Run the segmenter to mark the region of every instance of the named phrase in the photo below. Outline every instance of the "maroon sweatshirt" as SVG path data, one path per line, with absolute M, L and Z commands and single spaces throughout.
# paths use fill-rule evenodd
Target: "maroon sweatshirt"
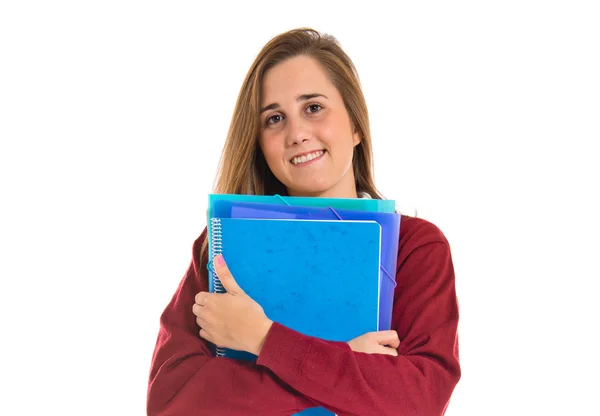
M 210 415 L 225 416 L 251 415 L 274 416 L 292 415 L 308 407 L 323 406 L 341 416 L 357 415 L 362 416 L 442 416 L 461 373 L 458 357 L 457 325 L 459 316 L 455 288 L 455 278 L 449 245 L 443 234 L 435 225 L 422 219 L 403 216 L 399 243 L 392 323 L 392 329 L 397 331 L 401 342 L 397 356 L 353 352 L 347 343 L 328 341 L 305 335 L 274 322 L 256 363 L 212 357 L 207 342 L 201 338 L 192 308 L 196 293 L 208 290 L 207 255 L 200 259 L 200 247 L 206 236 L 206 229 L 194 243 L 192 263 L 161 317 L 159 333 L 151 365 L 147 406 L 148 416 Z

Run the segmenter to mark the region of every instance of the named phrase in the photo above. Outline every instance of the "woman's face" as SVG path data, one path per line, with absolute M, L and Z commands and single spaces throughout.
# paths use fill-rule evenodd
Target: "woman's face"
M 299 56 L 287 60 L 275 66 L 266 72 L 263 80 L 261 110 L 260 116 L 261 124 L 259 143 L 268 165 L 273 174 L 287 187 L 289 196 L 311 196 L 357 198 L 352 165 L 353 149 L 360 141 L 359 135 L 355 132 L 341 96 L 324 71 L 314 59 L 306 56 Z

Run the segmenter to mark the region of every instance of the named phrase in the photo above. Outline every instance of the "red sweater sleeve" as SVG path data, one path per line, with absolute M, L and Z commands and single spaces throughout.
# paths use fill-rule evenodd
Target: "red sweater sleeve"
M 208 286 L 206 266 L 207 256 L 200 262 L 200 247 L 206 236 L 206 229 L 194 244 L 192 263 L 175 294 L 161 316 L 159 332 L 151 364 L 147 401 L 147 412 L 149 416 L 209 415 L 213 416 L 266 415 L 286 416 L 316 405 L 283 382 L 267 368 L 252 363 L 212 357 L 207 343 L 199 335 L 199 329 L 192 311 L 195 295 L 200 291 L 206 291 Z
M 399 335 L 401 342 L 398 357 L 375 354 L 354 353 L 346 343 L 331 342 L 307 336 L 275 323 L 272 327 L 256 363 L 268 368 L 296 390 L 341 416 L 351 415 L 370 416 L 400 415 L 437 416 L 443 414 L 460 375 L 457 338 L 458 308 L 455 290 L 455 278 L 449 245 L 439 228 L 421 219 L 403 217 L 398 256 L 397 285 L 394 298 L 392 325 Z

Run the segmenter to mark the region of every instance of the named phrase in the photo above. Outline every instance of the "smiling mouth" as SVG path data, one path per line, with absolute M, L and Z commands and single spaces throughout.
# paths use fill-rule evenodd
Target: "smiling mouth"
M 292 165 L 297 166 L 306 164 L 311 161 L 318 159 L 324 155 L 326 151 L 324 150 L 320 150 L 301 156 L 292 158 L 290 161 Z

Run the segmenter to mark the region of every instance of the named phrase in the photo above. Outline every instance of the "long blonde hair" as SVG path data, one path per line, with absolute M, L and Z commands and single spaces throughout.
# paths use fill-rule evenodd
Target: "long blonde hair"
M 259 53 L 247 74 L 241 88 L 236 104 L 224 147 L 220 158 L 214 192 L 224 194 L 287 195 L 287 189 L 272 173 L 268 167 L 258 143 L 260 128 L 260 118 L 261 88 L 264 75 L 269 69 L 286 60 L 301 55 L 313 58 L 322 66 L 330 80 L 339 91 L 354 127 L 362 141 L 354 148 L 353 169 L 357 193 L 365 192 L 375 199 L 383 198 L 374 183 L 372 146 L 367 106 L 364 98 L 355 66 L 334 37 L 309 28 L 299 28 L 280 34 L 269 41 Z M 204 254 L 207 244 L 206 239 L 201 249 Z

